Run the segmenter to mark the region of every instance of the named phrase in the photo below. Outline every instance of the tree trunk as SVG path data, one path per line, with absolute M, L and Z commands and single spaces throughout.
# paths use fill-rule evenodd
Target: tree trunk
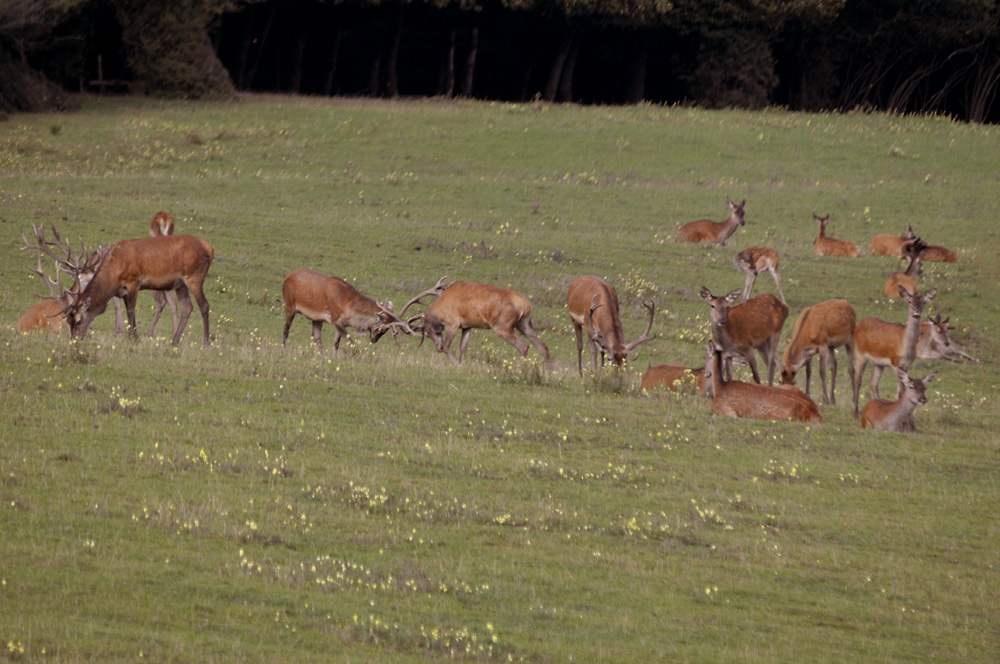
M 331 50 L 331 61 L 324 88 L 324 95 L 331 96 L 334 90 L 334 81 L 339 58 L 339 53 L 343 32 L 343 28 L 338 27 L 335 36 L 333 46 Z
M 626 103 L 635 104 L 640 103 L 644 99 L 647 68 L 647 45 L 645 39 L 637 38 L 630 49 L 628 66 L 624 91 L 624 99 Z
M 578 53 L 578 45 L 575 40 L 566 59 L 560 81 L 558 91 L 558 100 L 569 103 L 573 101 L 573 79 L 576 61 Z
M 453 26 L 449 32 L 448 40 L 443 55 L 443 59 L 438 86 L 438 95 L 449 99 L 453 97 L 455 85 L 455 62 L 456 40 L 456 30 Z
M 403 23 L 404 5 L 401 3 L 397 5 L 393 30 L 389 44 L 388 54 L 386 65 L 386 96 L 390 98 L 395 98 L 399 96 L 398 83 L 398 57 Z
M 272 3 L 260 38 L 257 45 L 257 52 L 250 70 L 244 83 L 247 89 L 251 88 L 263 51 L 277 8 L 277 3 Z
M 573 32 L 567 28 L 563 30 L 562 36 L 550 68 L 548 77 L 543 96 L 544 100 L 550 102 L 555 101 L 566 62 L 572 47 L 573 39 Z
M 478 26 L 473 26 L 470 32 L 470 41 L 469 52 L 466 59 L 463 79 L 462 92 L 463 97 L 470 98 L 472 97 L 473 80 L 478 50 L 479 32 Z

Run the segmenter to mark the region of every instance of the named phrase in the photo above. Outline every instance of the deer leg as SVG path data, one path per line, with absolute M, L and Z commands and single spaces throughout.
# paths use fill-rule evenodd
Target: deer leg
M 851 377 L 852 381 L 853 403 L 854 407 L 853 412 L 854 417 L 857 418 L 859 414 L 859 401 L 861 385 L 865 368 L 868 362 L 862 355 L 855 353 Z
M 129 327 L 129 334 L 133 339 L 138 337 L 135 316 L 135 307 L 138 290 L 133 291 L 127 291 L 122 299 L 124 299 Z M 116 299 L 116 302 L 120 308 L 121 299 Z
M 745 357 L 751 370 L 754 381 L 759 384 L 761 383 L 760 376 L 757 369 L 756 359 L 752 348 L 750 352 L 745 355 Z M 728 375 L 727 380 L 731 380 L 731 365 L 727 370 Z M 765 363 L 767 359 L 765 355 Z
M 210 347 L 209 323 L 209 317 L 210 309 L 209 304 L 203 293 L 201 282 L 195 287 L 191 287 L 190 292 L 197 303 L 203 319 L 204 334 L 203 341 L 203 347 Z M 179 343 L 180 336 L 187 321 L 186 315 L 179 323 L 175 332 L 175 336 Z M 180 302 L 181 294 L 181 290 L 177 288 L 178 302 Z
M 152 337 L 154 334 L 156 326 L 165 306 L 165 296 L 163 291 L 154 291 L 153 294 L 156 305 L 152 322 L 147 334 L 148 337 Z M 173 333 L 176 330 L 172 330 Z
M 805 394 L 810 397 L 811 372 L 812 360 L 812 356 L 807 356 L 805 363 L 806 375 L 806 385 Z
M 746 276 L 745 284 L 742 296 L 742 302 L 746 302 L 749 298 L 757 276 L 756 273 L 748 273 Z
M 322 340 L 322 328 L 323 320 L 317 320 L 312 322 L 312 338 L 319 348 L 321 353 L 325 353 L 325 349 Z M 335 355 L 336 353 L 336 346 L 335 348 Z
M 177 308 L 177 299 L 172 291 L 167 291 L 163 293 L 166 301 L 170 309 L 172 322 L 172 333 L 175 333 L 178 325 Z
M 574 330 L 576 337 L 578 356 L 578 371 L 580 376 L 583 377 L 582 366 L 583 331 L 582 326 L 573 321 Z M 588 347 L 589 349 L 589 342 Z
M 516 348 L 522 359 L 524 359 L 530 347 L 528 343 L 515 335 L 512 330 L 493 328 L 493 331 L 510 344 Z
M 873 369 L 872 376 L 870 380 L 870 387 L 873 394 L 876 399 L 880 398 L 878 390 L 878 386 L 883 369 L 883 367 L 877 364 L 873 363 Z
M 787 305 L 785 297 L 783 293 L 779 272 L 777 269 L 770 270 L 775 281 L 777 287 L 779 291 L 780 298 L 783 303 Z
M 178 329 L 173 335 L 172 345 L 178 346 L 181 335 L 187 323 L 189 317 L 193 309 L 193 305 L 191 301 L 191 294 L 188 287 L 181 283 L 176 289 L 178 300 L 180 307 L 180 319 Z M 205 319 L 205 324 L 206 346 L 208 335 L 207 304 L 205 301 L 206 308 L 203 312 Z
M 117 334 L 122 334 L 125 330 L 122 314 L 122 302 L 121 298 L 115 297 L 112 300 L 115 310 L 116 317 L 115 332 Z
M 829 358 L 830 374 L 830 387 L 829 404 L 836 404 L 835 387 L 837 371 L 837 363 L 835 351 L 833 348 L 827 348 L 827 353 Z
M 450 350 L 450 348 L 459 329 L 446 327 L 444 331 L 442 342 L 441 349 L 456 366 L 460 366 L 464 356 L 464 349 L 468 342 L 468 338 L 470 329 L 462 329 L 462 339 L 460 342 L 460 359 L 456 360 Z
M 543 357 L 547 367 L 551 368 L 551 359 L 548 348 L 541 340 L 534 329 L 529 319 L 525 318 L 520 321 L 517 327 L 528 340 L 540 352 Z
M 845 346 L 848 360 L 848 364 L 849 378 L 852 386 L 852 388 L 855 382 L 855 363 L 856 357 L 854 344 L 850 342 Z M 855 399 L 855 404 L 857 403 L 857 399 Z
M 290 316 L 288 311 L 286 309 L 286 320 L 283 332 L 283 346 L 286 346 L 290 328 L 294 318 L 296 311 L 293 309 Z

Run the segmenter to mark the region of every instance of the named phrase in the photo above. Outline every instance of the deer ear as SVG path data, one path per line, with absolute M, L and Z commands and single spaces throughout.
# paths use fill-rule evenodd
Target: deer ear
M 707 301 L 711 301 L 712 295 L 710 291 L 706 287 L 702 286 L 700 293 L 700 297 Z
M 937 288 L 935 287 L 928 291 L 924 295 L 924 300 L 925 304 L 933 300 L 937 293 Z
M 932 372 L 923 378 L 921 381 L 925 386 L 929 383 L 935 378 L 936 374 L 936 372 Z
M 731 199 L 727 196 L 726 199 L 727 206 L 731 209 L 735 208 L 735 205 Z
M 912 295 L 904 286 L 898 284 L 898 290 L 900 297 L 908 300 Z
M 737 289 L 727 294 L 725 298 L 727 302 L 731 305 L 739 298 L 741 294 L 741 290 Z

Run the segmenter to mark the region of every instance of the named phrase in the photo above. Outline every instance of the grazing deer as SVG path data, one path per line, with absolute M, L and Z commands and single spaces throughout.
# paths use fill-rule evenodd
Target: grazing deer
M 654 306 L 651 302 L 644 302 L 644 306 L 649 310 L 649 321 L 644 333 L 629 344 L 625 342 L 619 311 L 619 301 L 616 291 L 607 281 L 595 276 L 580 276 L 573 280 L 568 288 L 567 305 L 577 341 L 579 375 L 583 376 L 582 365 L 583 334 L 586 330 L 588 348 L 591 356 L 594 370 L 598 367 L 597 355 L 600 351 L 602 367 L 606 355 L 616 367 L 621 367 L 636 347 L 653 339 L 649 334 L 653 322 Z
M 688 242 L 724 245 L 727 239 L 734 234 L 739 227 L 745 225 L 745 198 L 737 205 L 727 196 L 726 201 L 730 214 L 726 221 L 716 222 L 705 219 L 688 223 L 681 227 L 678 235 L 679 241 Z
M 759 294 L 734 307 L 730 306 L 741 295 L 738 289 L 722 297 L 715 297 L 706 287 L 702 287 L 699 295 L 709 303 L 712 337 L 723 350 L 726 357 L 726 379 L 732 376 L 730 355 L 743 356 L 749 365 L 755 382 L 761 383 L 754 356 L 755 349 L 760 353 L 768 372 L 768 384 L 772 386 L 777 359 L 777 349 L 782 327 L 788 315 L 788 307 L 772 294 Z
M 387 299 L 383 305 L 363 294 L 343 279 L 325 275 L 309 269 L 299 269 L 290 273 L 284 280 L 282 289 L 286 318 L 283 335 L 283 345 L 287 344 L 288 334 L 295 315 L 300 314 L 312 322 L 312 335 L 321 352 L 325 352 L 321 336 L 323 322 L 329 323 L 337 329 L 333 345 L 336 356 L 342 338 L 347 336 L 346 327 L 352 327 L 361 332 L 369 332 L 370 343 L 375 343 L 387 332 L 398 329 L 407 334 L 413 333 L 408 324 L 394 313 L 392 305 Z
M 399 315 L 404 315 L 407 308 L 427 295 L 440 294 L 424 313 L 421 321 L 411 324 L 412 329 L 433 341 L 438 352 L 444 352 L 455 365 L 461 365 L 472 329 L 491 329 L 518 350 L 522 359 L 527 355 L 529 344 L 515 335 L 515 330 L 520 332 L 542 355 L 547 366 L 551 368 L 552 364 L 548 349 L 538 336 L 531 323 L 531 305 L 528 299 L 516 291 L 506 288 L 464 281 L 455 282 L 441 290 L 442 277 L 437 286 L 412 299 Z M 460 352 L 458 360 L 451 354 L 450 347 L 458 331 L 461 331 Z
M 780 279 L 778 255 L 776 251 L 767 247 L 750 247 L 740 252 L 734 256 L 734 263 L 746 276 L 745 284 L 742 295 L 742 301 L 746 302 L 749 297 L 758 274 L 763 271 L 770 271 L 779 291 L 780 298 L 783 303 L 787 304 L 783 291 Z
M 102 252 L 101 262 L 89 283 L 79 291 L 79 296 L 65 310 L 72 337 L 78 339 L 84 338 L 94 318 L 104 312 L 111 297 L 124 298 L 131 336 L 136 337 L 135 304 L 139 290 L 175 290 L 180 304 L 179 322 L 172 339 L 173 345 L 177 345 L 193 308 L 191 297 L 197 302 L 203 318 L 205 347 L 210 346 L 209 329 L 209 305 L 203 293 L 203 285 L 215 254 L 214 249 L 205 241 L 190 235 L 170 235 L 118 241 Z
M 703 366 L 691 368 L 678 364 L 658 364 L 648 368 L 642 377 L 641 386 L 643 390 L 652 391 L 660 387 L 675 391 L 681 389 L 689 384 L 696 383 L 698 395 L 709 396 L 707 382 L 705 378 Z
M 815 402 L 793 386 L 775 387 L 722 379 L 723 361 L 723 352 L 713 343 L 709 341 L 704 370 L 704 375 L 712 400 L 711 409 L 714 414 L 722 416 L 777 420 L 791 420 L 808 422 L 821 421 L 822 416 Z
M 854 308 L 845 300 L 837 299 L 823 302 L 803 310 L 793 326 L 792 339 L 784 352 L 782 375 L 782 384 L 794 386 L 797 373 L 805 363 L 806 369 L 806 395 L 810 394 L 812 355 L 820 354 L 820 378 L 824 403 L 835 404 L 835 387 L 837 368 L 835 349 L 844 346 L 848 359 L 848 366 L 852 387 L 854 383 L 855 359 L 854 335 L 856 316 Z M 827 392 L 826 366 L 830 365 L 831 373 L 829 396 Z
M 931 373 L 920 379 L 910 378 L 905 370 L 900 370 L 897 375 L 904 388 L 903 392 L 895 402 L 877 398 L 866 404 L 861 416 L 861 428 L 871 428 L 876 430 L 905 433 L 917 433 L 913 414 L 917 406 L 927 404 L 926 387 L 935 377 L 937 373 Z
M 819 234 L 814 247 L 815 255 L 820 256 L 845 257 L 857 257 L 860 253 L 859 247 L 855 244 L 848 241 L 838 239 L 826 236 L 826 228 L 829 218 L 829 214 L 825 217 L 820 217 L 814 214 L 814 219 L 819 223 Z
M 898 370 L 908 370 L 920 352 L 919 347 L 926 355 L 935 344 L 942 345 L 942 340 L 935 341 L 932 337 L 936 330 L 939 335 L 943 326 L 925 325 L 920 323 L 924 308 L 936 296 L 937 288 L 932 289 L 923 295 L 915 294 L 899 286 L 899 294 L 908 302 L 908 315 L 906 324 L 890 323 L 880 318 L 870 317 L 863 320 L 856 326 L 854 334 L 855 350 L 855 371 L 853 388 L 854 416 L 858 417 L 860 386 L 867 363 L 872 361 L 873 369 L 870 386 L 875 397 L 879 398 L 878 385 L 884 367 L 891 366 Z M 897 397 L 902 388 L 897 385 Z
M 883 234 L 876 235 L 869 244 L 869 253 L 873 254 L 893 257 L 904 258 L 904 251 L 906 244 L 916 238 L 912 226 L 908 226 L 908 230 L 905 235 Z
M 887 280 L 884 287 L 885 297 L 894 298 L 900 298 L 900 286 L 917 295 L 918 291 L 916 277 L 922 273 L 922 255 L 927 246 L 920 238 L 916 238 L 905 245 L 904 250 L 905 257 L 910 261 L 905 271 L 901 272 L 894 272 Z

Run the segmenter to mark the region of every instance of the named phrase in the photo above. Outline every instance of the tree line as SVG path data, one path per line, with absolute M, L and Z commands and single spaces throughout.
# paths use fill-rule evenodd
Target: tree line
M 522 101 L 534 99 L 594 104 L 689 103 L 711 108 L 780 106 L 809 111 L 867 108 L 897 112 L 940 113 L 977 123 L 998 121 L 1000 109 L 995 103 L 1000 77 L 1000 0 L 574 0 L 7 0 L 0 4 L 0 111 L 51 108 L 73 103 L 66 90 L 125 88 L 137 93 L 182 98 L 230 97 L 240 91 L 278 91 L 312 95 L 437 96 Z

